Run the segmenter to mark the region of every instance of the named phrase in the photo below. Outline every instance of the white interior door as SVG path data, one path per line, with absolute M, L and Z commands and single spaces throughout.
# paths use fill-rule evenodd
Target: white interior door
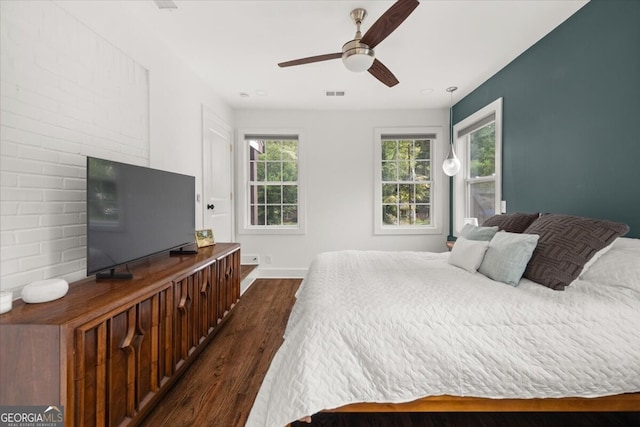
M 233 160 L 232 139 L 230 127 L 223 122 L 203 106 L 203 221 L 205 229 L 212 229 L 216 242 L 231 242 L 235 240 L 234 231 L 233 192 Z

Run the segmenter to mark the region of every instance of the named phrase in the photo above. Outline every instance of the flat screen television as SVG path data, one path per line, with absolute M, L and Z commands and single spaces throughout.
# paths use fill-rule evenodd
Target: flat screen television
M 116 272 L 117 267 L 145 257 L 174 249 L 187 249 L 191 254 L 195 248 L 195 178 L 191 176 L 91 157 L 87 157 L 86 182 L 87 220 L 87 275 L 96 274 L 98 278 L 131 278 L 128 272 Z

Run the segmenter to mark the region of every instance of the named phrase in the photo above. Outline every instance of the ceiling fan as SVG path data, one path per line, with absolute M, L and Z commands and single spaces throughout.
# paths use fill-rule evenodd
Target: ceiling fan
M 344 44 L 341 52 L 327 54 L 303 58 L 279 63 L 280 68 L 342 58 L 344 64 L 349 71 L 358 72 L 367 71 L 390 88 L 400 83 L 390 70 L 375 57 L 374 48 L 394 31 L 415 9 L 419 4 L 418 0 L 398 0 L 372 25 L 366 33 L 362 36 L 360 27 L 367 14 L 366 10 L 361 8 L 354 9 L 350 15 L 357 28 L 354 39 Z

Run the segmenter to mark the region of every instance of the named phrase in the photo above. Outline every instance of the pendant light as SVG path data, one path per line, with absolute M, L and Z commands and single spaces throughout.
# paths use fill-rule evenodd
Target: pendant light
M 455 153 L 454 149 L 453 140 L 453 118 L 452 114 L 453 102 L 453 92 L 458 89 L 455 85 L 447 88 L 446 91 L 450 93 L 450 137 L 449 152 L 446 158 L 443 163 L 442 167 L 445 174 L 449 176 L 453 176 L 457 174 L 460 170 L 461 164 Z

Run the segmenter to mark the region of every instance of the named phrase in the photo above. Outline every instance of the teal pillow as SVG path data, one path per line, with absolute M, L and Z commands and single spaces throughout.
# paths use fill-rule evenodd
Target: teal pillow
M 476 226 L 469 224 L 465 224 L 460 233 L 460 237 L 464 237 L 468 240 L 485 241 L 490 241 L 498 231 L 498 226 L 482 227 Z
M 478 270 L 482 274 L 494 280 L 512 285 L 517 286 L 536 247 L 539 237 L 538 235 L 531 234 L 514 233 L 499 231 L 491 240 L 483 261 Z

